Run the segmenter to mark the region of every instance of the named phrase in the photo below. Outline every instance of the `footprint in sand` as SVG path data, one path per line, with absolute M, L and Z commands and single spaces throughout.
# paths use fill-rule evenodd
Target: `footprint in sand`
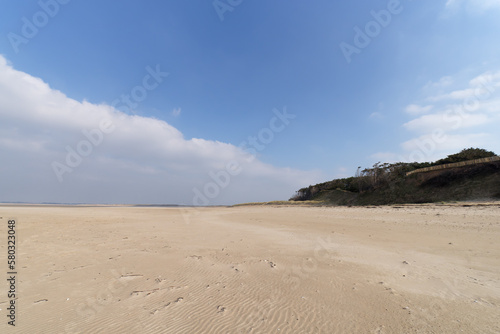
M 34 301 L 33 304 L 41 303 L 44 302 L 48 302 L 48 299 L 42 299 L 40 300 Z

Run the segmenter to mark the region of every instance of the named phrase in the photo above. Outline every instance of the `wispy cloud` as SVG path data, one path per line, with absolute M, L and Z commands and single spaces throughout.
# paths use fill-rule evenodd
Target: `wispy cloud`
M 448 87 L 453 84 L 454 80 L 451 76 L 445 76 L 436 81 L 430 81 L 422 88 L 425 90 L 434 90 L 438 89 L 439 90 Z
M 427 133 L 432 132 L 433 129 L 439 128 L 448 131 L 463 129 L 480 126 L 489 122 L 489 117 L 484 114 L 465 114 L 461 115 L 464 119 L 463 123 L 455 121 L 453 111 L 449 109 L 449 113 L 445 112 L 421 116 L 402 125 L 408 130 L 419 133 Z
M 500 71 L 498 72 L 487 72 L 477 76 L 469 81 L 468 86 L 470 87 L 455 90 L 450 92 L 444 92 L 438 95 L 429 96 L 427 100 L 435 102 L 435 101 L 452 100 L 458 100 L 465 101 L 471 99 L 484 100 L 483 96 L 490 95 L 496 88 L 500 87 Z
M 178 117 L 181 113 L 181 108 L 177 108 L 173 109 L 171 114 L 173 115 L 171 116 Z
M 423 161 L 430 161 L 445 157 L 441 152 L 456 153 L 462 149 L 472 147 L 487 147 L 490 142 L 495 138 L 494 134 L 478 132 L 480 133 L 455 134 L 446 136 L 446 140 L 436 144 L 436 148 L 432 150 L 433 146 L 429 143 L 435 142 L 431 134 L 425 134 L 402 143 L 401 146 L 407 152 L 420 151 L 425 154 L 427 149 L 430 153 Z
M 405 108 L 405 112 L 412 115 L 418 115 L 428 113 L 434 107 L 431 105 L 422 106 L 415 104 L 410 104 Z
M 384 115 L 380 112 L 374 112 L 370 114 L 369 118 L 372 119 L 380 119 L 384 118 Z
M 457 10 L 459 8 L 464 8 L 469 11 L 474 12 L 483 12 L 487 10 L 494 9 L 500 9 L 500 0 L 448 0 L 446 4 L 446 8 L 453 11 Z
M 413 103 L 406 106 L 403 111 L 412 118 L 403 124 L 403 128 L 408 131 L 409 139 L 401 143 L 402 152 L 379 152 L 370 157 L 376 159 L 385 158 L 385 161 L 432 161 L 471 146 L 480 147 L 495 151 L 500 153 L 500 135 L 495 125 L 500 124 L 500 71 L 496 72 L 486 72 L 464 82 L 450 76 L 442 78 L 435 82 L 430 82 L 422 88 L 424 103 Z M 435 96 L 435 90 L 429 87 L 439 89 L 440 93 Z M 433 101 L 431 105 L 424 102 Z M 453 84 L 454 89 L 450 89 Z
M 433 102 L 433 108 L 425 107 L 426 114 L 419 113 L 422 109 L 419 105 L 411 104 L 406 107 L 406 113 L 416 117 L 403 124 L 404 128 L 418 136 L 401 144 L 402 148 L 407 152 L 415 152 L 426 153 L 418 155 L 423 158 L 434 157 L 470 146 L 480 146 L 492 149 L 499 146 L 500 136 L 497 131 L 492 131 L 491 124 L 497 124 L 499 120 L 500 94 L 500 72 L 485 72 L 462 84 L 449 76 L 446 80 L 440 79 L 441 84 L 434 86 L 446 87 L 443 82 L 453 82 L 458 89 L 448 91 L 444 90 L 438 95 L 431 95 L 423 99 Z M 429 85 L 426 85 L 423 90 L 428 92 Z

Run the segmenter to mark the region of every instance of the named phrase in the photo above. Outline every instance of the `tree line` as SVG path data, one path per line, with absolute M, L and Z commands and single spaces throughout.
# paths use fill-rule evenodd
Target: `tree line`
M 405 179 L 407 173 L 417 169 L 459 162 L 496 156 L 494 152 L 483 149 L 471 147 L 463 150 L 458 153 L 449 155 L 445 158 L 432 162 L 419 162 L 405 163 L 401 162 L 395 163 L 385 163 L 377 162 L 371 168 L 367 168 L 363 170 L 358 169 L 354 177 L 338 179 L 303 188 L 298 190 L 295 195 L 290 198 L 291 201 L 301 201 L 313 199 L 315 195 L 323 191 L 332 190 L 336 190 L 361 193 L 384 187 L 395 187 Z

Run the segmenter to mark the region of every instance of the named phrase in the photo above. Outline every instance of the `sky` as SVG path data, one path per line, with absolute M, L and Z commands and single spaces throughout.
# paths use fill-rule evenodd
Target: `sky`
M 377 162 L 434 161 L 469 147 L 480 147 L 500 154 L 500 0 L 415 0 L 339 1 L 259 0 L 127 1 L 27 0 L 23 1 L 1 1 L 0 24 L 0 202 L 219 205 L 258 201 L 287 200 L 300 188 L 337 178 L 353 176 L 359 166 L 366 168 Z

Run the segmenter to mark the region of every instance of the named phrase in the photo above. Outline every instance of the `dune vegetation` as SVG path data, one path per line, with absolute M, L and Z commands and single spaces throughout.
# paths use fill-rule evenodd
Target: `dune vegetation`
M 337 179 L 303 188 L 297 191 L 290 201 L 316 201 L 323 204 L 336 205 L 377 205 L 402 203 L 427 203 L 445 201 L 488 200 L 500 198 L 500 158 L 493 152 L 477 148 L 470 148 L 434 162 L 392 163 L 376 163 L 373 167 L 358 171 L 354 177 Z

